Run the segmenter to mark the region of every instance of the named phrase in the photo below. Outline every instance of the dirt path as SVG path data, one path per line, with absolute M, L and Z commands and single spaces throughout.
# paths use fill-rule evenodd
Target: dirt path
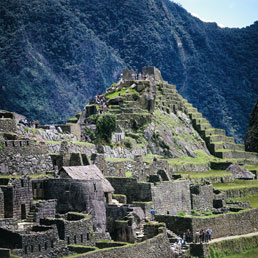
M 224 240 L 228 240 L 244 237 L 248 237 L 255 236 L 257 235 L 258 237 L 258 232 L 255 232 L 251 233 L 243 235 L 238 235 L 225 237 L 219 238 L 214 239 L 209 242 L 210 243 L 212 244 L 213 243 L 219 242 Z

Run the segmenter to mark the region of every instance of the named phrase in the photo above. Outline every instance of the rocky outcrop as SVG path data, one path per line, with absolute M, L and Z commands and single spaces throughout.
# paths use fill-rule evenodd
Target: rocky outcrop
M 258 152 L 258 100 L 252 112 L 248 129 L 245 139 L 245 148 L 247 151 Z
M 255 177 L 255 175 L 251 172 L 243 167 L 242 167 L 239 165 L 232 165 L 234 164 L 230 165 L 227 169 L 228 172 L 232 173 L 233 177 L 236 179 L 254 179 Z

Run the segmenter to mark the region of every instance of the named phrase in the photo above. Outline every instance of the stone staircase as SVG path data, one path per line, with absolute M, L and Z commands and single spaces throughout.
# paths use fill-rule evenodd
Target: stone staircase
M 144 231 L 144 224 L 145 224 L 142 220 L 138 226 L 135 231 L 136 237 L 136 242 L 140 242 L 144 241 L 144 236 L 145 238 Z
M 190 247 L 190 243 L 188 243 L 186 242 L 181 248 L 177 249 L 178 251 L 178 257 L 183 258 L 189 257 Z M 166 229 L 168 238 L 171 245 L 172 248 L 177 242 L 177 240 L 178 236 L 173 232 L 168 229 Z
M 36 222 L 36 205 L 34 204 L 32 204 L 30 208 L 30 210 L 26 217 L 26 220 L 24 221 L 29 222 L 31 223 Z
M 208 120 L 204 118 L 200 112 L 178 93 L 175 86 L 164 83 L 162 84 L 158 84 L 157 87 L 156 103 L 157 107 L 167 113 L 174 112 L 179 110 L 184 112 L 188 115 L 192 122 L 194 128 L 198 132 L 205 142 L 211 154 L 218 158 L 225 159 L 235 160 L 241 163 L 253 164 L 258 162 L 258 157 L 257 153 L 246 152 L 244 145 L 240 144 L 236 144 L 233 137 L 226 136 L 225 130 L 214 128 L 211 125 Z

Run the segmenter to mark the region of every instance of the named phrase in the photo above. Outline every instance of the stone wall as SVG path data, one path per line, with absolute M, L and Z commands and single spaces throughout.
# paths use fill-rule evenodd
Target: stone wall
M 214 186 L 205 184 L 206 185 L 195 184 L 197 185 L 191 185 L 191 201 L 192 209 L 196 210 L 201 211 L 211 210 L 213 207 L 213 202 L 214 196 L 213 191 L 213 187 Z
M 53 168 L 51 158 L 48 154 L 47 147 L 43 144 L 37 144 L 32 141 L 21 141 L 15 140 L 13 141 L 5 141 L 5 146 L 0 152 L 0 174 L 11 174 L 15 173 L 20 174 L 45 174 L 48 172 L 52 172 Z
M 60 239 L 65 241 L 67 245 L 72 244 L 77 244 L 91 246 L 95 245 L 95 240 L 91 218 L 87 215 L 83 214 L 71 213 L 64 214 L 63 218 L 49 219 L 49 218 L 40 220 L 42 221 L 39 222 L 44 225 L 56 225 L 58 230 L 59 237 Z
M 185 212 L 186 214 L 190 214 L 191 210 L 190 189 L 188 180 L 179 180 L 175 181 L 164 181 L 156 186 L 152 186 L 152 197 L 153 207 L 157 214 L 163 214 L 161 215 L 170 214 L 176 215 L 180 212 Z
M 233 198 L 244 197 L 250 195 L 258 195 L 258 187 L 247 187 L 249 188 L 245 187 L 247 188 L 233 189 L 224 190 L 226 195 L 226 198 Z
M 213 231 L 212 238 L 218 238 L 227 236 L 240 235 L 250 233 L 256 231 L 258 228 L 258 209 L 251 209 L 253 210 L 236 213 L 229 213 L 209 218 L 192 218 L 192 228 L 193 232 L 201 231 L 199 229 L 204 229 L 211 228 Z
M 136 163 L 132 160 L 127 160 L 125 161 L 106 161 L 107 165 L 106 170 L 106 176 L 112 176 L 125 177 L 127 171 L 133 171 L 135 167 L 134 163 Z
M 190 247 L 190 252 L 192 256 L 197 257 L 208 257 L 208 255 L 211 255 L 211 252 L 216 253 L 218 258 L 219 257 L 230 256 L 234 254 L 239 254 L 247 250 L 252 249 L 258 247 L 258 232 L 257 235 L 251 236 L 241 237 L 224 240 L 211 243 L 207 244 L 191 244 Z
M 53 228 L 49 227 L 35 226 L 28 232 L 23 231 L 19 232 L 14 232 L 3 229 L 0 228 L 0 246 L 6 248 L 13 249 L 12 252 L 14 254 L 18 253 L 20 256 L 22 253 L 22 257 L 37 258 L 41 255 L 47 254 L 59 246 L 58 235 L 56 227 Z
M 119 258 L 123 257 L 124 258 L 130 258 L 134 257 L 141 258 L 155 258 L 159 257 L 166 258 L 170 258 L 171 256 L 170 246 L 167 238 L 166 233 L 161 233 L 153 238 L 137 244 L 122 246 L 124 247 L 112 248 L 111 248 L 107 250 L 102 250 L 84 254 L 78 256 L 78 257 L 83 258 L 101 258 L 106 257 Z
M 38 224 L 40 220 L 40 219 L 47 218 L 55 218 L 56 212 L 56 204 L 57 204 L 56 200 L 43 200 L 36 204 L 36 216 L 35 220 Z
M 4 218 L 4 194 L 2 190 L 1 189 L 0 187 L 0 219 Z
M 2 190 L 4 198 L 5 217 L 8 218 L 25 219 L 30 209 L 31 204 L 33 200 L 32 186 L 31 183 L 30 179 L 27 177 L 21 177 L 23 178 L 15 179 L 9 179 L 8 181 L 8 185 L 2 186 L 0 186 Z
M 64 213 L 72 211 L 84 212 L 92 216 L 93 220 L 94 230 L 98 232 L 105 232 L 106 226 L 106 209 L 105 207 L 106 203 L 102 186 L 100 180 L 84 180 L 62 179 L 48 179 L 42 180 L 34 181 L 33 185 L 36 186 L 39 182 L 43 183 L 44 195 L 44 199 L 57 199 L 57 213 Z
M 127 196 L 127 203 L 131 203 L 135 201 L 140 201 L 145 202 L 152 201 L 152 197 L 151 186 L 154 184 L 148 183 L 143 183 L 137 182 L 137 180 L 133 178 L 127 178 L 111 177 L 107 177 L 107 178 L 115 190 L 115 194 L 123 194 Z
M 0 118 L 0 131 L 7 132 L 14 132 L 16 129 L 16 125 L 15 120 L 8 118 Z
M 182 217 L 178 216 L 166 215 L 155 215 L 155 220 L 160 221 L 158 222 L 163 222 L 165 223 L 167 228 L 178 235 L 183 235 L 184 232 L 188 229 L 190 229 L 192 232 L 192 218 Z
M 258 228 L 258 209 L 251 209 L 253 210 L 244 211 L 236 213 L 229 213 L 206 218 L 204 217 L 184 217 L 165 215 L 156 215 L 155 219 L 160 222 L 165 222 L 168 229 L 169 229 L 177 234 L 183 234 L 188 228 L 193 232 L 198 232 L 203 229 L 211 228 L 213 231 L 212 238 L 219 238 L 229 236 L 248 234 L 248 233 L 255 232 Z

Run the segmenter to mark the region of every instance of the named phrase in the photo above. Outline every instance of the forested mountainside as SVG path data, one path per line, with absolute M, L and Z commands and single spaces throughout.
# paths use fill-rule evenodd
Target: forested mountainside
M 258 100 L 252 112 L 248 129 L 248 131 L 245 138 L 245 147 L 247 151 L 258 152 Z
M 165 80 L 176 85 L 180 93 L 202 112 L 214 127 L 226 129 L 227 133 L 238 140 L 242 140 L 247 129 L 250 114 L 258 97 L 258 22 L 246 28 L 238 29 L 220 28 L 214 23 L 205 23 L 190 14 L 180 6 L 168 0 L 126 0 L 122 1 L 112 0 L 95 1 L 91 0 L 33 0 L 28 2 L 20 0 L 2 0 L 0 6 L 0 82 L 0 108 L 14 111 L 27 115 L 29 119 L 40 117 L 42 123 L 62 121 L 81 109 L 90 98 L 98 92 L 103 92 L 119 75 L 123 67 L 138 69 L 146 65 L 153 65 L 160 69 Z

